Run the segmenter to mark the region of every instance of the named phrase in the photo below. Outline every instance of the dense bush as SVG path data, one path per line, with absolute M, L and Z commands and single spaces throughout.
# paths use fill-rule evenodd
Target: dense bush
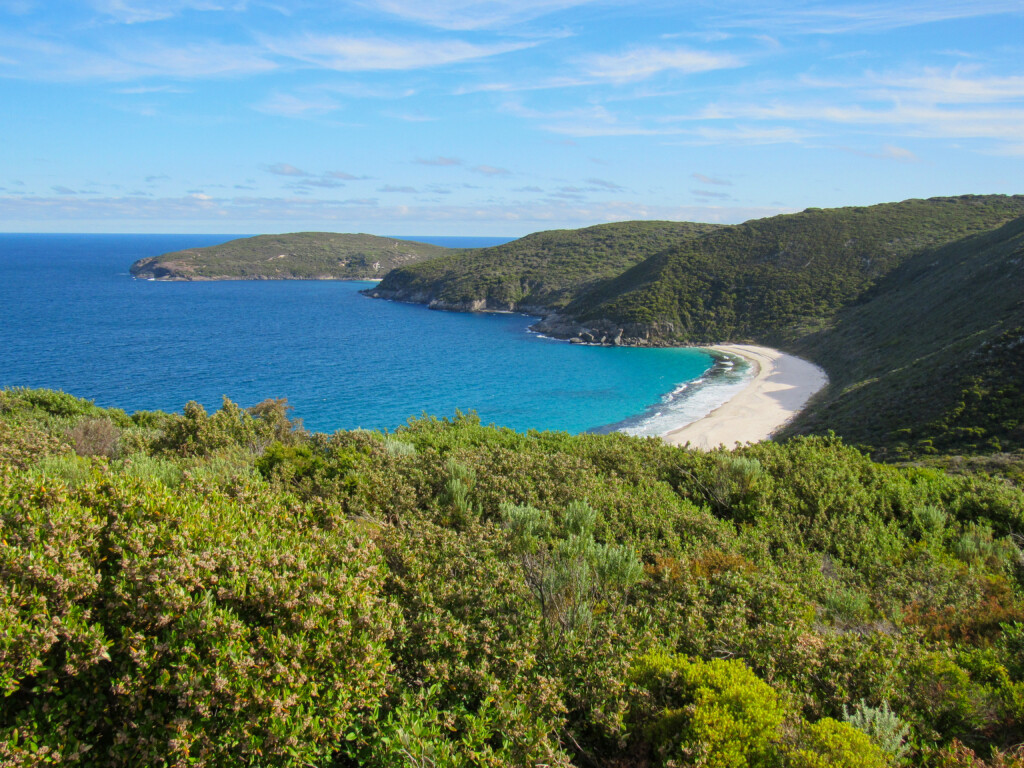
M 26 765 L 53 762 L 89 765 L 237 765 L 258 762 L 298 766 L 330 755 L 384 695 L 389 661 L 385 643 L 392 632 L 391 610 L 380 594 L 381 566 L 372 543 L 345 524 L 328 533 L 309 524 L 302 508 L 266 494 L 257 506 L 243 505 L 220 496 L 171 494 L 163 486 L 119 481 L 103 476 L 74 490 L 19 478 L 6 471 L 0 484 L 2 608 L 5 639 L 0 649 L 4 697 L 0 710 L 0 753 L 5 764 Z
M 996 478 L 879 464 L 835 438 L 802 438 L 704 454 L 619 435 L 522 434 L 482 426 L 475 416 L 416 420 L 390 436 L 364 431 L 311 436 L 296 429 L 279 402 L 248 411 L 228 403 L 216 413 L 122 415 L 62 396 L 10 391 L 0 418 L 0 680 L 0 760 L 15 765 L 269 765 L 367 766 L 886 765 L 898 758 L 919 765 L 1011 765 L 1024 733 L 1024 608 L 1019 533 L 1024 527 L 1024 492 Z M 67 432 L 85 419 L 105 419 L 135 440 L 131 454 L 77 456 Z

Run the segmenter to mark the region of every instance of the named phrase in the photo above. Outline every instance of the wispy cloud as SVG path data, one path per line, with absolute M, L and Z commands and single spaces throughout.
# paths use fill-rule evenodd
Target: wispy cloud
M 591 56 L 581 62 L 582 69 L 589 77 L 619 82 L 642 80 L 664 71 L 670 71 L 686 74 L 741 67 L 745 65 L 744 60 L 731 54 L 695 50 L 684 48 L 663 48 L 648 47 L 633 49 L 621 54 Z
M 732 182 L 728 180 L 710 177 L 700 173 L 693 173 L 692 175 L 694 179 L 704 184 L 723 186 L 732 186 Z
M 422 165 L 442 167 L 460 166 L 464 162 L 459 158 L 440 156 L 433 158 L 417 158 L 415 162 Z
M 625 189 L 618 184 L 610 181 L 598 178 L 588 178 L 587 183 L 593 187 L 599 188 L 603 190 L 612 191 L 622 191 Z
M 295 187 L 302 188 L 310 188 L 333 189 L 346 186 L 343 181 L 327 177 L 321 177 L 319 178 L 310 178 L 301 180 L 295 183 Z
M 266 73 L 280 66 L 260 50 L 249 45 L 207 41 L 182 45 L 170 45 L 160 40 L 139 38 L 119 42 L 101 50 L 71 45 L 31 36 L 7 36 L 0 42 L 15 55 L 7 60 L 0 71 L 7 76 L 27 79 L 75 82 L 93 80 L 118 82 L 150 77 L 167 77 L 179 79 L 205 79 Z
M 225 3 L 208 0 L 91 0 L 92 7 L 99 13 L 117 22 L 128 24 L 135 24 L 159 21 L 171 18 L 186 10 L 213 11 L 221 11 L 229 8 L 239 10 L 245 8 L 246 2 Z
M 516 101 L 508 101 L 502 106 L 503 111 L 538 123 L 542 129 L 553 133 L 578 137 L 617 136 L 663 136 L 684 132 L 680 127 L 668 125 L 648 125 L 636 118 L 628 116 L 624 119 L 601 105 L 597 105 L 561 110 L 545 111 L 529 108 Z
M 976 0 L 966 3 L 961 0 L 905 0 L 899 3 L 885 2 L 870 2 L 838 4 L 818 1 L 807 4 L 774 5 L 744 13 L 732 9 L 729 15 L 720 17 L 718 25 L 725 28 L 753 28 L 772 34 L 817 34 L 830 35 L 863 32 L 876 33 L 939 22 L 1021 12 L 1020 3 L 1016 0 Z
M 494 202 L 471 205 L 381 205 L 376 198 L 352 198 L 344 200 L 321 200 L 314 197 L 238 197 L 217 198 L 200 192 L 174 198 L 139 197 L 135 196 L 83 198 L 79 197 L 27 197 L 0 196 L 0 220 L 31 222 L 59 221 L 80 222 L 127 221 L 150 222 L 228 222 L 247 223 L 258 231 L 269 222 L 325 222 L 334 227 L 363 226 L 372 221 L 378 227 L 392 227 L 403 222 L 475 223 L 521 225 L 523 231 L 544 227 L 583 225 L 595 223 L 644 219 L 705 221 L 731 223 L 792 211 L 787 208 L 763 207 L 685 206 L 648 205 L 629 201 L 594 203 L 565 199 L 560 201 L 549 196 L 517 204 Z
M 415 123 L 435 122 L 438 118 L 427 115 L 420 112 L 410 113 L 397 113 L 388 111 L 381 114 L 404 122 Z
M 290 94 L 274 93 L 263 101 L 253 105 L 253 109 L 262 113 L 287 117 L 302 117 L 323 115 L 339 109 L 340 105 L 334 100 L 326 96 L 318 96 L 310 98 L 304 98 Z
M 719 199 L 724 200 L 733 199 L 731 195 L 727 193 L 696 189 L 691 191 L 691 194 L 698 197 L 708 199 Z
M 419 0 L 365 0 L 365 5 L 410 21 L 450 30 L 476 30 L 503 27 L 537 18 L 567 9 L 591 3 L 598 0 L 433 0 L 426 2 Z
M 261 166 L 263 170 L 269 173 L 277 175 L 293 177 L 307 177 L 313 175 L 288 163 L 279 162 L 271 165 Z
M 437 67 L 455 63 L 482 59 L 532 47 L 538 43 L 530 41 L 478 44 L 455 39 L 443 40 L 413 40 L 321 35 L 305 35 L 285 38 L 264 38 L 263 43 L 268 50 L 280 56 L 298 60 L 319 68 L 350 72 L 361 71 L 408 70 Z
M 843 147 L 844 150 L 860 156 L 876 159 L 882 159 L 893 160 L 901 162 L 919 162 L 917 155 L 908 149 L 889 144 L 885 144 L 879 152 L 871 152 L 850 148 Z
M 981 75 L 978 66 L 958 66 L 949 72 L 931 68 L 919 73 L 891 73 L 881 74 L 869 73 L 860 87 L 865 96 L 879 100 L 900 99 L 912 99 L 919 102 L 945 104 L 995 103 L 1024 100 L 1024 76 L 993 77 Z
M 116 93 L 128 95 L 138 95 L 160 93 L 185 94 L 189 92 L 188 90 L 180 87 L 167 85 L 159 86 L 143 86 L 120 88 L 115 90 Z
M 729 127 L 701 126 L 679 130 L 679 134 L 683 134 L 689 138 L 681 141 L 677 140 L 671 143 L 705 146 L 716 145 L 738 145 L 753 146 L 779 144 L 800 144 L 817 135 L 813 132 L 788 126 L 778 127 L 765 127 L 753 125 L 736 125 Z
M 484 164 L 473 167 L 472 170 L 477 173 L 488 176 L 503 176 L 510 175 L 512 172 L 507 169 Z

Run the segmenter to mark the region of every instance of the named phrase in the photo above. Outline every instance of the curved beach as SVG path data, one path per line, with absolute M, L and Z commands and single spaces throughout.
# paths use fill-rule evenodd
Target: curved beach
M 685 445 L 702 450 L 710 450 L 719 446 L 728 447 L 767 439 L 803 409 L 812 396 L 825 386 L 828 380 L 824 371 L 813 363 L 771 348 L 752 345 L 729 344 L 706 347 L 709 349 L 742 357 L 754 367 L 755 373 L 746 387 L 727 402 L 701 419 L 664 435 L 663 440 L 674 445 Z

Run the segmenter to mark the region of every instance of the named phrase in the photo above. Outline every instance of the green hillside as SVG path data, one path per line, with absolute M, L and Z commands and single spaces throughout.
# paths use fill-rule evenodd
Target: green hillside
M 998 479 L 879 464 L 833 438 L 804 438 L 706 454 L 622 435 L 523 434 L 481 426 L 474 417 L 415 420 L 391 435 L 361 430 L 311 436 L 289 421 L 284 401 L 268 401 L 245 410 L 228 401 L 214 414 L 191 402 L 181 414 L 105 410 L 62 392 L 0 391 L 0 764 L 12 766 L 71 765 L 83 768 L 187 765 L 340 768 L 717 766 L 791 768 L 1008 768 L 1018 766 L 1024 734 L 1024 593 L 1019 532 L 1024 529 L 1024 490 Z
M 664 343 L 698 343 L 747 340 L 779 344 L 795 339 L 816 328 L 896 267 L 925 249 L 993 228 L 1024 214 L 1024 197 L 992 195 L 905 201 L 862 208 L 817 209 L 755 221 L 715 231 L 668 252 L 659 254 L 608 282 L 576 297 L 562 313 L 581 324 L 618 325 L 634 330 L 626 336 L 644 336 L 643 340 Z
M 796 341 L 792 350 L 825 366 L 832 383 L 813 408 L 793 425 L 792 432 L 835 430 L 849 440 L 873 446 L 887 456 L 954 452 L 985 453 L 1024 449 L 1024 217 L 998 229 L 919 254 L 880 280 L 863 300 L 841 311 L 829 327 Z
M 279 235 L 265 235 L 234 240 L 220 245 L 174 252 L 136 261 L 129 270 L 135 278 L 167 280 L 310 279 L 378 279 L 391 269 L 446 254 L 450 249 L 423 243 L 369 235 L 307 232 Z
M 535 233 L 507 244 L 484 249 L 469 249 L 391 272 L 367 295 L 430 304 L 436 308 L 466 310 L 556 309 L 565 305 L 581 292 L 601 281 L 609 279 L 654 254 L 717 229 L 718 225 L 655 221 L 633 221 L 601 225 L 578 230 L 559 230 Z

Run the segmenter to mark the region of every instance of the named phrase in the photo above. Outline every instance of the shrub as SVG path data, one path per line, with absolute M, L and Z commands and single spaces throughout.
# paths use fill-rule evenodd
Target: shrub
M 107 418 L 85 418 L 67 431 L 66 436 L 73 445 L 76 453 L 80 456 L 100 456 L 110 458 L 115 457 L 118 451 L 120 434 L 120 429 Z
M 268 494 L 255 505 L 242 505 L 208 492 L 202 498 L 170 493 L 162 485 L 94 481 L 73 491 L 0 475 L 0 520 L 5 534 L 0 549 L 0 637 L 0 684 L 7 695 L 0 703 L 0 764 L 33 765 L 47 761 L 109 766 L 232 765 L 304 765 L 328 758 L 339 746 L 347 730 L 381 701 L 389 662 L 384 643 L 392 631 L 392 612 L 380 597 L 381 564 L 374 548 L 345 523 L 328 532 L 311 526 L 306 511 Z
M 892 764 L 888 756 L 866 733 L 846 723 L 842 723 L 830 718 L 825 718 L 801 729 L 799 746 L 786 750 L 789 768 L 886 768 Z
M 889 707 L 888 702 L 883 701 L 880 707 L 871 707 L 862 699 L 851 712 L 844 705 L 843 720 L 871 737 L 878 746 L 897 759 L 904 757 L 909 749 L 907 739 L 910 733 L 910 726 L 899 718 Z
M 774 768 L 778 763 L 777 741 L 787 712 L 775 691 L 760 679 L 741 661 L 702 660 L 655 652 L 641 657 L 630 674 L 636 690 L 636 700 L 630 716 L 640 727 L 649 747 L 666 764 L 684 763 L 729 768 Z

